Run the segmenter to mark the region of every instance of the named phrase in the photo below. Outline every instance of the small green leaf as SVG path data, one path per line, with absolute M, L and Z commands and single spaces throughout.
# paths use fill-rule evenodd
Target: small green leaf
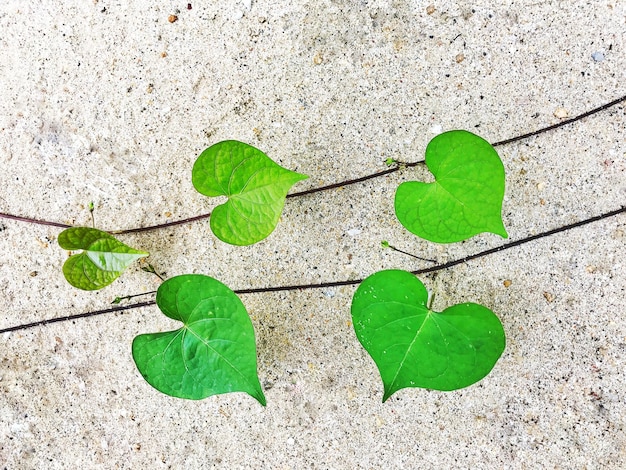
M 419 279 L 409 272 L 398 270 L 386 270 L 374 274 L 365 279 L 354 294 L 351 310 L 354 328 L 358 339 L 377 364 L 385 389 L 383 402 L 398 390 L 408 387 L 416 387 L 447 391 L 466 387 L 484 378 L 492 369 L 505 348 L 505 334 L 499 319 L 486 307 L 472 303 L 465 303 L 452 306 L 440 313 L 427 309 L 428 293 Z
M 283 208 L 287 192 L 296 182 L 306 179 L 307 176 L 285 169 L 274 162 L 258 149 L 239 141 L 223 141 L 212 146 L 203 151 L 196 161 L 192 171 L 192 182 L 197 191 L 209 197 L 228 196 L 228 201 L 214 209 L 211 215 L 210 224 L 212 231 L 221 240 L 232 245 L 251 245 L 269 236 L 276 226 Z
M 133 249 L 120 242 L 108 233 L 96 229 L 85 227 L 73 227 L 65 230 L 59 234 L 58 241 L 61 248 L 68 250 L 86 250 L 78 254 L 73 255 L 64 263 L 63 272 L 66 279 L 73 287 L 85 290 L 95 290 L 100 289 L 110 284 L 133 262 L 138 259 L 149 255 L 149 253 Z
M 440 243 L 449 243 L 461 241 L 483 232 L 491 232 L 507 238 L 508 236 L 502 221 L 501 214 L 505 185 L 505 174 L 503 165 L 495 149 L 485 140 L 467 131 L 457 130 L 441 134 L 432 139 L 426 150 L 426 164 L 436 179 L 434 183 L 412 182 L 405 182 L 398 187 L 395 197 L 395 209 L 396 215 L 403 226 L 412 233 L 427 240 Z
M 161 392 L 171 396 L 196 400 L 219 394 L 231 392 L 246 392 L 265 406 L 266 402 L 257 374 L 256 349 L 253 326 L 243 304 L 233 291 L 220 282 L 208 276 L 191 274 L 174 277 L 162 283 L 157 292 L 156 303 L 165 315 L 184 324 L 176 331 L 138 335 L 133 341 L 132 354 L 138 369 L 148 383 Z

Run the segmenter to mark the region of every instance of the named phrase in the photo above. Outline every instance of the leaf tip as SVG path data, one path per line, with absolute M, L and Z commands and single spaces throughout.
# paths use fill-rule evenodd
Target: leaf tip
M 262 390 L 259 389 L 258 393 L 255 395 L 253 395 L 253 399 L 254 398 L 264 407 L 268 406 L 267 405 L 266 397 L 264 395 L 262 391 Z
M 509 236 L 502 220 L 500 220 L 500 222 L 497 227 L 493 227 L 495 228 L 490 232 L 500 236 L 502 239 L 507 239 L 510 237 Z
M 396 389 L 388 388 L 386 384 L 385 383 L 384 395 L 383 393 L 382 403 L 384 403 L 399 389 Z

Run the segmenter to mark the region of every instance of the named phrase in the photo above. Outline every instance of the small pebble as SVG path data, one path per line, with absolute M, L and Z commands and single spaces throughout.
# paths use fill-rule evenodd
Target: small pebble
M 319 53 L 318 53 L 314 56 L 313 61 L 313 63 L 316 65 L 320 65 L 323 61 L 323 56 Z
M 507 288 L 511 286 L 512 282 L 513 281 L 506 279 L 508 280 L 504 280 L 503 283 L 504 287 Z
M 560 119 L 567 118 L 569 114 L 567 110 L 561 107 L 558 107 L 554 112 L 554 116 Z
M 600 62 L 604 60 L 605 57 L 603 52 L 598 51 L 596 52 L 595 52 L 591 55 L 592 59 L 596 62 Z
M 464 54 L 460 53 L 456 55 L 455 59 L 457 63 L 462 63 L 465 58 Z
M 547 302 L 551 303 L 552 302 L 555 300 L 555 295 L 549 292 L 544 292 L 543 295 Z
M 178 19 L 179 18 L 175 15 L 169 15 L 168 17 L 168 21 L 171 23 L 173 23 L 177 21 Z
M 426 12 L 428 15 L 432 15 L 435 11 L 436 10 L 434 6 L 435 5 L 430 5 L 426 8 Z

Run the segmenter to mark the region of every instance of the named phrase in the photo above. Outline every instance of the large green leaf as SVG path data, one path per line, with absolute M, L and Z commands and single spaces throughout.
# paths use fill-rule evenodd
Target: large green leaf
M 472 303 L 465 303 L 452 306 L 440 313 L 427 309 L 428 293 L 419 279 L 409 272 L 398 270 L 386 270 L 374 274 L 365 279 L 354 294 L 351 310 L 354 328 L 358 339 L 377 364 L 385 388 L 383 402 L 401 388 L 416 387 L 447 391 L 466 387 L 482 379 L 491 371 L 505 347 L 505 334 L 499 319 L 486 307 Z
M 133 249 L 120 242 L 108 233 L 96 229 L 85 227 L 73 227 L 65 230 L 59 234 L 58 241 L 61 248 L 68 250 L 84 250 L 83 252 L 73 255 L 64 263 L 63 272 L 66 279 L 72 286 L 85 290 L 97 290 L 110 284 L 133 262 L 138 259 L 149 255 L 149 253 Z
M 174 277 L 164 282 L 157 291 L 156 303 L 165 315 L 184 324 L 180 329 L 173 331 L 139 335 L 133 341 L 132 352 L 136 365 L 147 382 L 159 391 L 171 396 L 189 399 L 201 399 L 214 395 L 236 391 L 246 392 L 265 406 L 266 402 L 257 374 L 256 348 L 253 327 L 244 305 L 232 290 L 220 282 L 208 276 L 191 274 Z
M 283 208 L 287 192 L 297 182 L 307 178 L 307 176 L 285 169 L 274 162 L 258 149 L 239 141 L 222 141 L 204 150 L 194 164 L 192 172 L 192 182 L 197 191 L 209 197 L 227 196 L 229 201 L 216 207 L 211 214 L 210 225 L 213 232 L 220 240 L 233 245 L 251 245 L 269 236 L 276 226 Z
M 461 241 L 483 232 L 491 232 L 507 238 L 508 236 L 502 221 L 501 212 L 505 186 L 505 174 L 503 165 L 495 149 L 485 140 L 467 131 L 457 130 L 438 135 L 427 145 L 425 162 L 437 181 L 432 183 L 414 182 L 405 182 L 398 187 L 395 197 L 395 209 L 396 215 L 403 226 L 416 235 L 427 240 L 440 243 L 449 243 Z

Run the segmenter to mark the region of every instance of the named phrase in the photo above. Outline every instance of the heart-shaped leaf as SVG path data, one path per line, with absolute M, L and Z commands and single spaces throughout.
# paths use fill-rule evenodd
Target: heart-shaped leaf
M 212 146 L 203 151 L 196 161 L 192 171 L 192 182 L 197 191 L 209 197 L 228 196 L 228 201 L 214 209 L 211 215 L 210 224 L 212 231 L 221 240 L 232 245 L 251 245 L 266 238 L 275 229 L 282 211 L 287 193 L 296 182 L 306 179 L 307 176 L 285 169 L 274 162 L 261 151 L 247 144 L 236 141 L 223 141 Z
M 189 274 L 171 278 L 164 282 L 157 291 L 156 303 L 165 315 L 184 324 L 180 329 L 173 331 L 139 335 L 133 340 L 132 353 L 137 367 L 147 382 L 159 391 L 171 396 L 189 399 L 201 399 L 214 395 L 236 391 L 246 392 L 265 406 L 266 402 L 257 374 L 256 348 L 253 327 L 244 305 L 234 292 L 220 282 L 208 276 Z
M 65 230 L 59 234 L 58 241 L 61 248 L 68 250 L 84 250 L 83 252 L 73 255 L 64 263 L 63 272 L 66 279 L 72 286 L 85 290 L 95 290 L 100 289 L 112 283 L 133 262 L 142 257 L 147 257 L 149 253 L 133 249 L 120 242 L 108 233 L 96 229 L 85 227 L 73 227 Z
M 414 182 L 405 182 L 398 187 L 395 197 L 395 209 L 396 215 L 403 226 L 416 235 L 427 240 L 440 243 L 449 243 L 461 241 L 483 232 L 491 232 L 507 238 L 508 236 L 502 221 L 501 212 L 505 186 L 505 174 L 503 165 L 495 149 L 485 140 L 467 131 L 458 130 L 443 133 L 433 138 L 427 146 L 425 160 L 436 181 L 432 183 Z
M 492 369 L 505 348 L 505 333 L 499 320 L 488 308 L 472 303 L 465 303 L 452 306 L 440 313 L 427 309 L 428 293 L 419 279 L 409 272 L 398 270 L 387 270 L 375 273 L 364 280 L 354 294 L 351 310 L 354 328 L 358 339 L 377 364 L 385 388 L 383 402 L 398 390 L 408 387 L 416 387 L 447 391 L 466 387 L 484 378 Z

